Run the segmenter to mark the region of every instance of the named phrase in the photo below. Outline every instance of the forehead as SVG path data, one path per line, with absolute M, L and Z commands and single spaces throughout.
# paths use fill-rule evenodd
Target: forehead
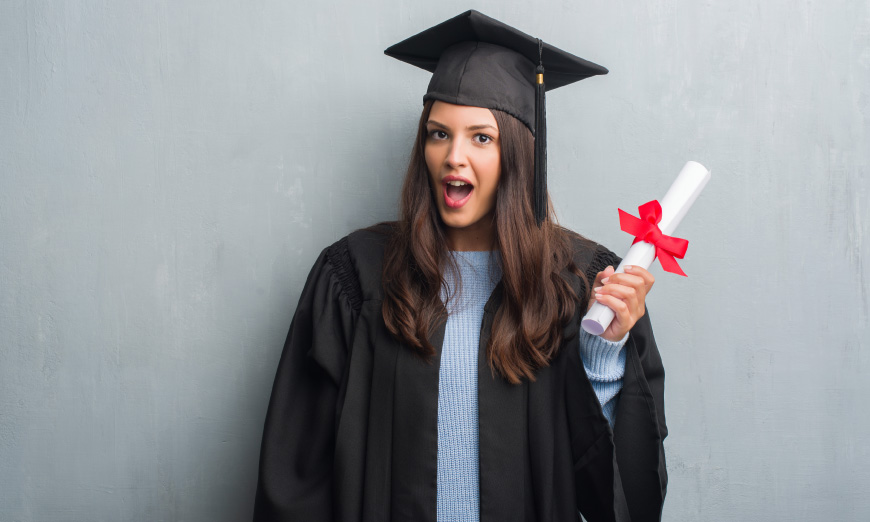
M 498 125 L 491 111 L 485 108 L 471 106 L 457 105 L 445 102 L 439 100 L 434 102 L 430 111 L 429 120 L 434 120 L 445 125 L 466 127 L 466 126 L 489 125 L 497 129 Z

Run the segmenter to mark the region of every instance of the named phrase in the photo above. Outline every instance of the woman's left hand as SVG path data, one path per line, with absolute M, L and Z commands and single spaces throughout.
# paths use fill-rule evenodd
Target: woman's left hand
M 625 266 L 625 273 L 614 274 L 615 270 L 612 266 L 608 266 L 604 271 L 598 273 L 595 279 L 590 305 L 596 301 L 612 309 L 615 313 L 615 317 L 606 330 L 601 334 L 602 338 L 613 342 L 621 340 L 634 325 L 645 314 L 645 297 L 654 284 L 654 278 L 650 272 L 638 266 Z

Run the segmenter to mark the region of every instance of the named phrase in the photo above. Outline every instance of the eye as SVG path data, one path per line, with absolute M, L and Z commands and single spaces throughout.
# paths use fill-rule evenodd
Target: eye
M 443 140 L 447 138 L 447 133 L 442 130 L 438 129 L 434 129 L 434 130 L 429 131 L 428 135 L 430 139 L 439 140 Z
M 491 143 L 494 139 L 490 136 L 485 134 L 476 134 L 473 139 L 476 143 L 483 145 Z

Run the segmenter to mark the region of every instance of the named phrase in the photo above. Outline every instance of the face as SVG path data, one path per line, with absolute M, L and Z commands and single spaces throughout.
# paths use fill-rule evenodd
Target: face
M 429 173 L 431 186 L 441 218 L 446 226 L 452 249 L 459 250 L 485 250 L 491 247 L 493 235 L 492 215 L 495 205 L 496 191 L 500 177 L 500 146 L 498 126 L 493 114 L 486 108 L 462 106 L 436 101 L 432 106 L 426 126 L 425 159 Z

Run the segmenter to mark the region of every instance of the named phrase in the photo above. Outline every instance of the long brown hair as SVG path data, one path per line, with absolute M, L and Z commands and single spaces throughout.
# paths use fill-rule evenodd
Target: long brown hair
M 533 380 L 537 369 L 548 365 L 562 341 L 562 330 L 575 312 L 577 301 L 586 302 L 589 292 L 585 277 L 573 264 L 570 232 L 555 224 L 551 206 L 541 228 L 536 225 L 532 207 L 534 168 L 534 139 L 529 129 L 518 120 L 504 112 L 491 110 L 499 127 L 501 177 L 496 191 L 494 248 L 500 251 L 499 261 L 502 269 L 502 301 L 495 315 L 487 351 L 490 365 L 510 382 L 516 384 L 525 379 Z M 447 318 L 440 296 L 445 270 L 455 269 L 455 262 L 449 252 L 447 237 L 430 187 L 428 170 L 425 161 L 426 126 L 433 101 L 428 101 L 424 106 L 401 194 L 399 220 L 386 250 L 383 268 L 384 299 L 382 309 L 386 326 L 392 334 L 427 358 L 436 352 L 429 340 L 430 332 Z M 561 273 L 567 269 L 584 281 L 580 297 Z

